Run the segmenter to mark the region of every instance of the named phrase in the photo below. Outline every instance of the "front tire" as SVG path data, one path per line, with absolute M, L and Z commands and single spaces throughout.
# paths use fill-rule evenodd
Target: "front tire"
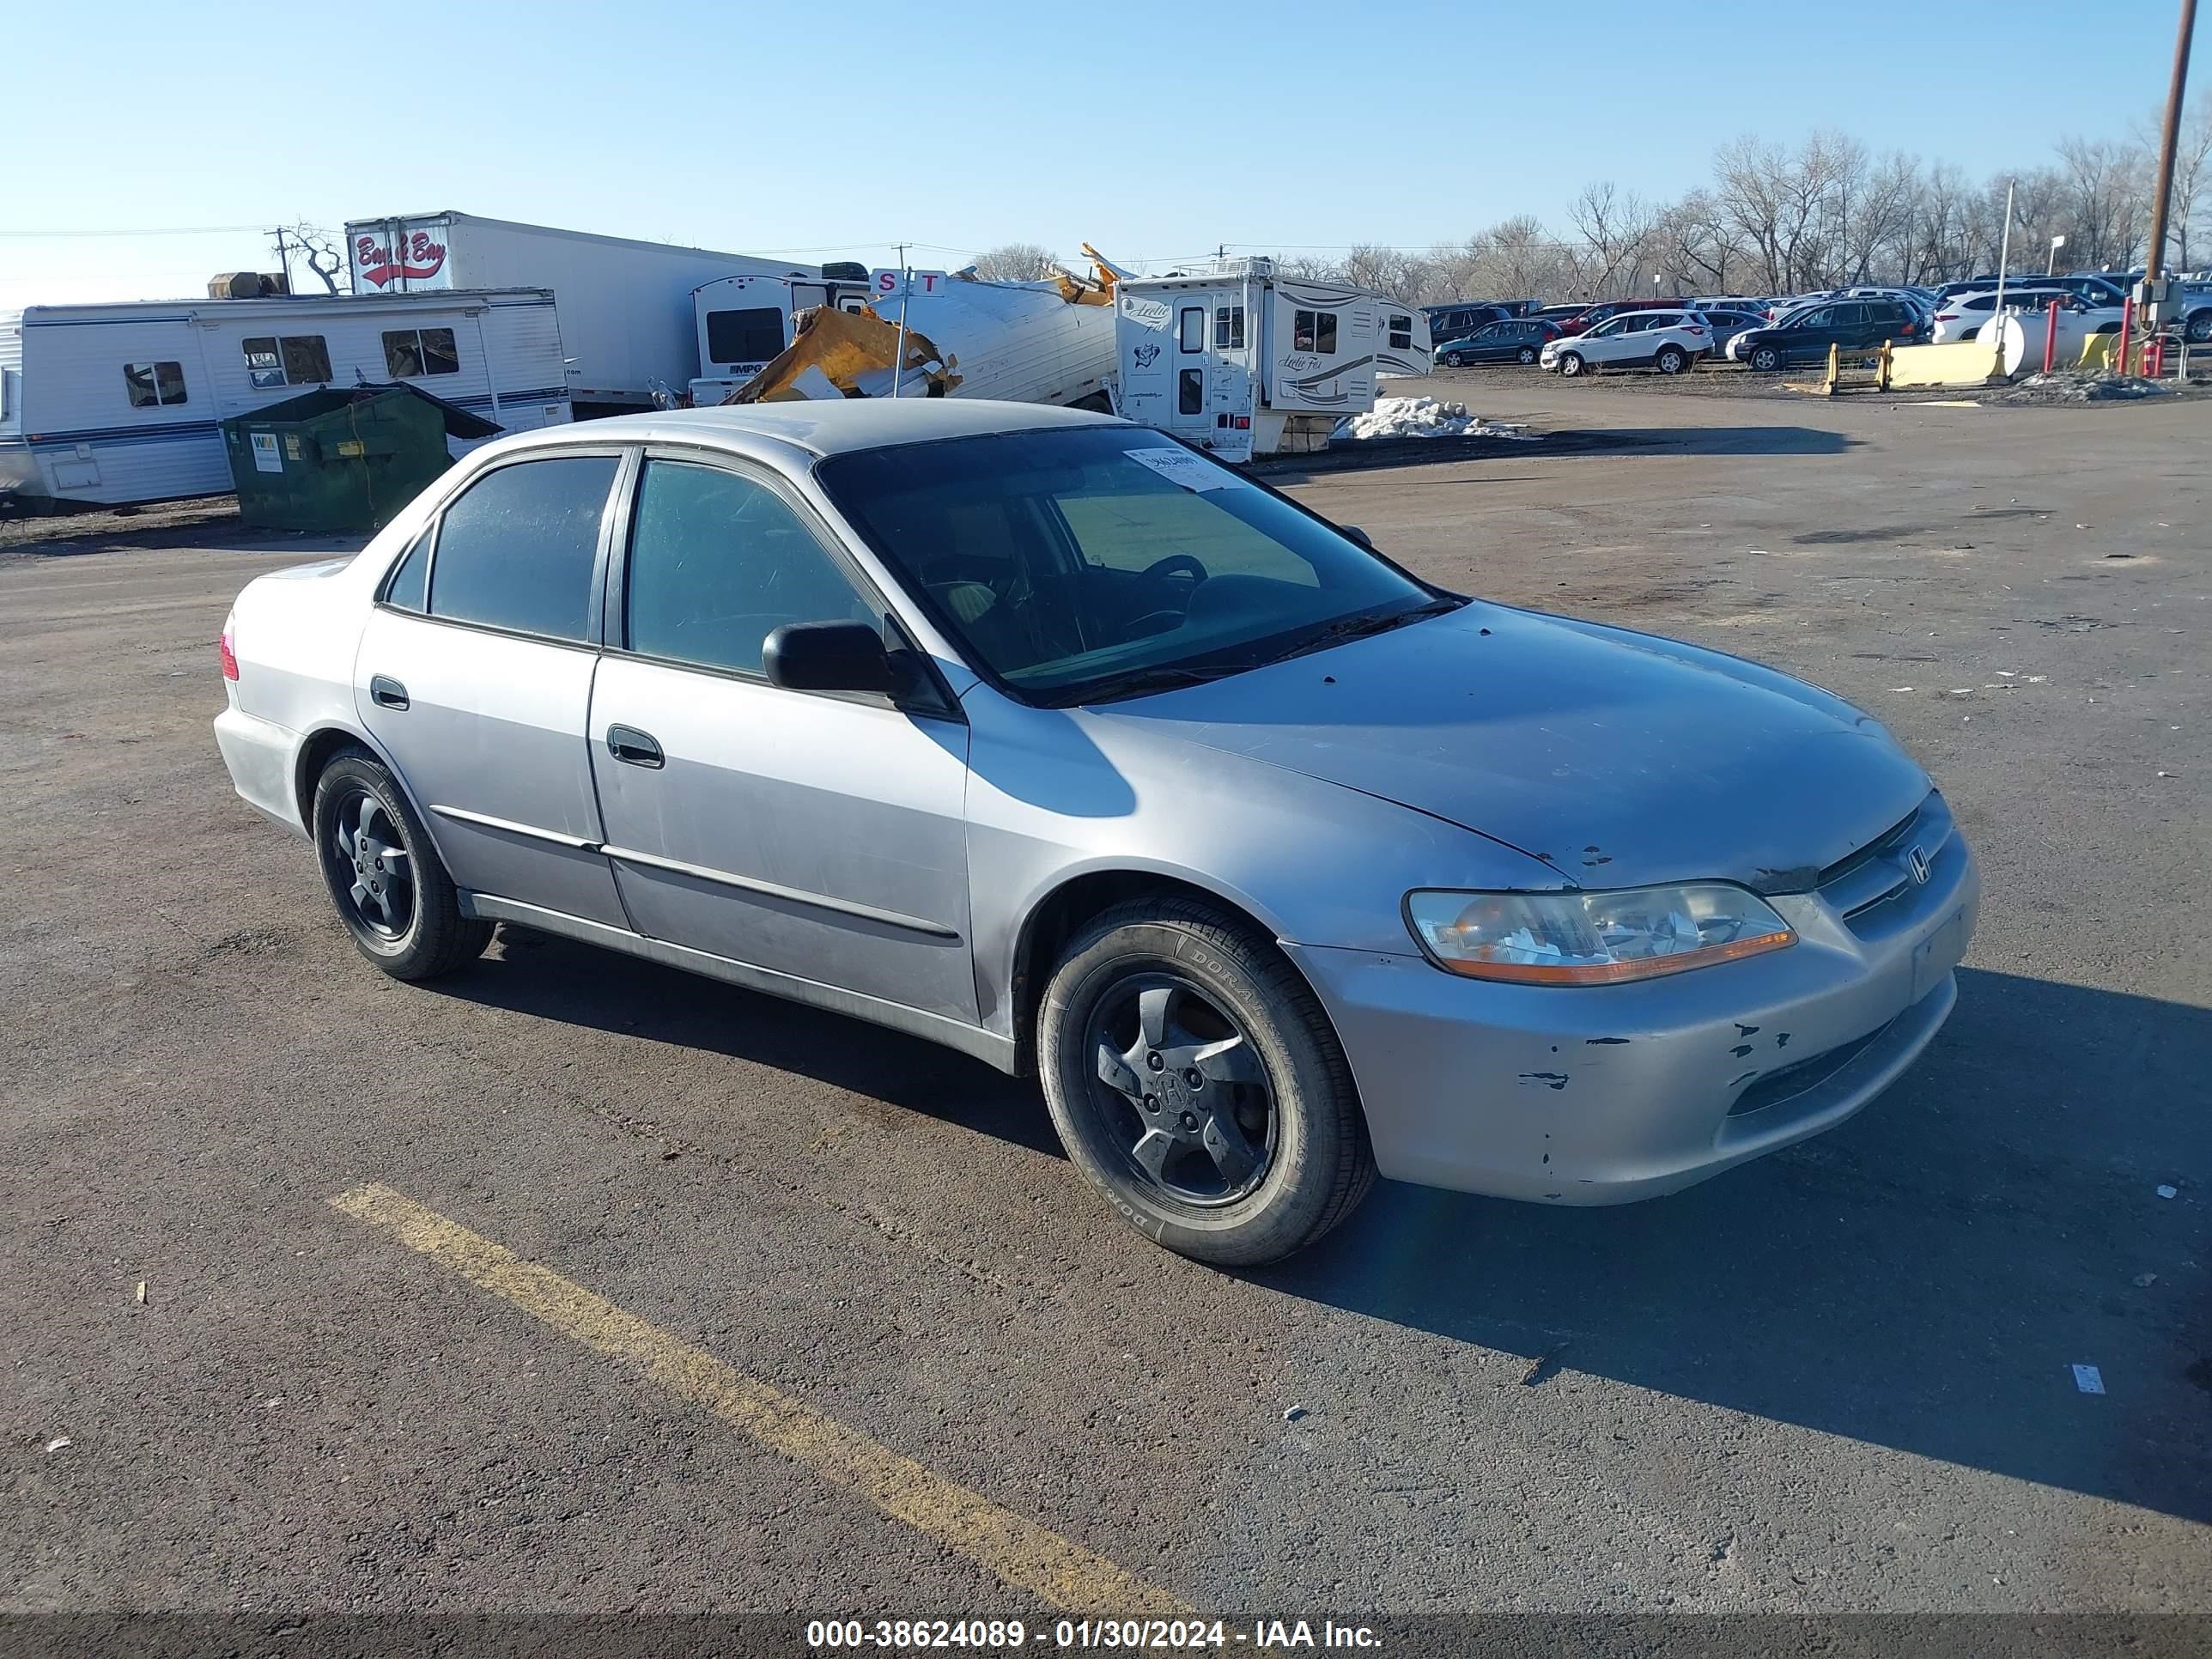
M 1447 355 L 1443 361 L 1448 367 L 1456 368 L 1467 367 L 1467 360 L 1461 355 L 1455 353 Z
M 313 806 L 313 832 L 327 889 L 342 922 L 362 954 L 387 975 L 404 981 L 425 980 L 453 971 L 482 954 L 492 937 L 493 924 L 461 915 L 456 889 L 418 818 L 389 770 L 363 750 L 342 752 L 323 771 L 317 782 Z
M 1575 378 L 1584 374 L 1586 366 L 1584 359 L 1578 352 L 1568 351 L 1561 354 L 1558 361 L 1559 371 L 1564 377 Z
M 1069 1157 L 1129 1224 L 1176 1253 L 1224 1267 L 1252 1267 L 1281 1259 L 1316 1241 L 1355 1209 L 1376 1178 L 1373 1154 L 1347 1063 L 1319 1001 L 1270 940 L 1224 914 L 1188 900 L 1136 901 L 1106 912 L 1072 942 L 1046 988 L 1038 1019 L 1039 1068 L 1052 1117 Z
M 2212 343 L 2212 308 L 2206 308 L 2188 315 L 2185 324 L 2185 340 L 2193 344 Z
M 1780 351 L 1776 348 L 1769 345 L 1759 345 L 1753 348 L 1747 358 L 1749 367 L 1756 372 L 1771 373 L 1778 370 L 1782 365 Z

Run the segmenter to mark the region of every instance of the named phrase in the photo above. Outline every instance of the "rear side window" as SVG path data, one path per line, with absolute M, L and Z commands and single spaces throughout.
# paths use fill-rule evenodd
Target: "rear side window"
M 180 362 L 170 361 L 125 364 L 125 373 L 130 404 L 133 408 L 185 404 L 188 399 Z
M 392 607 L 420 614 L 426 607 L 430 535 L 427 531 L 410 545 L 387 582 L 383 601 Z
M 719 363 L 765 362 L 780 355 L 785 348 L 783 313 L 776 307 L 753 307 L 710 312 L 706 319 L 709 361 Z
M 1413 344 L 1412 319 L 1409 315 L 1392 314 L 1387 318 L 1387 330 L 1389 347 L 1393 349 L 1410 349 Z
M 825 621 L 881 621 L 789 504 L 770 487 L 739 474 L 705 466 L 654 459 L 647 463 L 639 491 L 627 568 L 627 641 L 632 652 L 714 668 L 760 673 L 766 636 L 786 623 Z
M 468 489 L 446 509 L 438 534 L 430 575 L 428 611 L 435 617 L 568 641 L 583 641 L 586 636 L 600 526 L 618 463 L 613 456 L 574 456 L 522 462 L 499 468 Z
M 389 374 L 396 380 L 459 373 L 459 363 L 454 332 L 450 327 L 385 331 L 381 337 Z

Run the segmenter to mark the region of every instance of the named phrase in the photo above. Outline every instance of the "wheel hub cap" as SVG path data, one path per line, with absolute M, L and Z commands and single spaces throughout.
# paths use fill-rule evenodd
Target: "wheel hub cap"
M 1256 1054 L 1233 1018 L 1189 982 L 1160 976 L 1138 981 L 1134 994 L 1094 1018 L 1092 1039 L 1101 1103 L 1124 1109 L 1113 1115 L 1127 1155 L 1146 1179 L 1185 1202 L 1224 1203 L 1243 1196 L 1257 1186 L 1272 1162 L 1275 1129 L 1273 1097 Z

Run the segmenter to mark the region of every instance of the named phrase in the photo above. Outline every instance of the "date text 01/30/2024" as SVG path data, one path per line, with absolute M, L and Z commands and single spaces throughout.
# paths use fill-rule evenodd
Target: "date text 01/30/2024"
M 1034 1643 L 1042 1648 L 1169 1651 L 1243 1647 L 1263 1650 L 1297 1649 L 1373 1650 L 1382 1645 L 1376 1632 L 1364 1626 L 1274 1619 L 1255 1620 L 1248 1628 L 1220 1620 L 1188 1619 L 1063 1620 L 1032 1628 L 1022 1620 L 982 1619 L 841 1620 L 810 1621 L 805 1629 L 806 1646 L 818 1653 L 850 1650 L 964 1650 L 986 1652 L 1018 1650 Z

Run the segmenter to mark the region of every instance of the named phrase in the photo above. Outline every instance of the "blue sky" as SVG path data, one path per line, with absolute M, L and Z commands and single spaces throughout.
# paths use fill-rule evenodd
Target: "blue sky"
M 948 0 L 865 6 L 605 4 L 151 5 L 28 8 L 9 25 L 15 163 L 0 226 L 0 305 L 198 293 L 212 271 L 270 264 L 261 226 L 443 209 L 746 252 L 878 261 L 894 240 L 930 243 L 915 258 L 957 267 L 969 251 L 1019 239 L 1073 254 L 1086 238 L 1126 264 L 1189 259 L 1220 243 L 1295 252 L 1369 240 L 1421 246 L 1523 210 L 1557 223 L 1568 197 L 1594 178 L 1667 197 L 1704 179 L 1715 147 L 1747 131 L 1790 142 L 1822 125 L 1982 173 L 2041 163 L 2061 135 L 2120 136 L 2150 118 L 2164 89 L 2177 9 L 2171 0 L 2088 11 L 2051 0 L 2048 29 L 2020 8 L 1913 7 L 1894 14 L 1819 6 L 1688 9 L 1759 25 L 1707 27 L 1645 3 L 1576 5 L 1553 37 L 1545 9 L 1421 0 L 1273 0 L 1243 6 Z M 175 227 L 247 227 L 188 236 L 137 234 Z M 1984 74 L 1943 72 L 1978 55 L 1994 59 Z M 2212 60 L 2199 36 L 2195 83 Z

